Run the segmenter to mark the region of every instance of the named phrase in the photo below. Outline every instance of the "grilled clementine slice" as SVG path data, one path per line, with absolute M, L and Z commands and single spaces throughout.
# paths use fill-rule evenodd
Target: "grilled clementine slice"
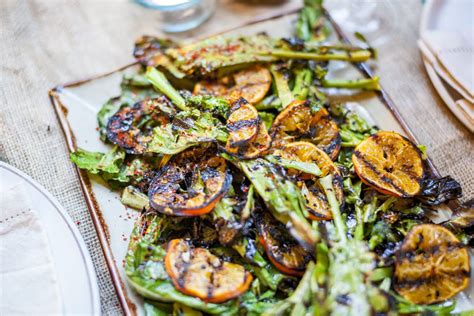
M 259 130 L 257 135 L 255 139 L 250 142 L 248 146 L 239 156 L 244 159 L 250 159 L 259 157 L 263 155 L 267 152 L 270 147 L 271 143 L 271 139 L 269 135 L 266 127 L 264 123 L 260 122 L 259 126 Z
M 162 168 L 157 174 L 151 183 L 148 194 L 150 201 L 150 206 L 154 209 L 165 214 L 179 216 L 197 216 L 209 213 L 228 190 L 232 181 L 232 175 L 228 172 L 226 162 L 224 158 L 217 156 L 210 151 L 206 152 L 204 148 L 195 148 L 180 153 L 173 161 Z
M 330 174 L 333 176 L 333 185 L 338 202 L 342 205 L 344 201 L 342 178 L 339 170 L 328 155 L 324 151 L 313 144 L 305 141 L 300 141 L 287 144 L 281 150 L 275 151 L 275 155 L 280 155 L 284 158 L 298 161 L 314 163 L 320 168 L 321 172 L 320 177 L 324 177 Z M 328 220 L 332 219 L 330 207 L 323 189 L 317 180 L 316 176 L 306 174 L 297 170 L 289 170 L 288 173 L 301 179 L 296 183 L 300 188 L 302 193 L 306 200 L 310 219 L 315 220 Z M 303 181 L 311 178 L 312 181 Z
M 307 101 L 295 100 L 282 111 L 276 118 L 270 130 L 270 134 L 273 140 L 272 147 L 279 148 L 291 142 L 303 140 L 311 142 L 328 154 L 332 160 L 336 160 L 341 147 L 341 140 L 338 127 L 326 109 L 322 108 L 313 114 Z
M 421 189 L 421 183 L 424 173 L 423 163 L 420 152 L 415 144 L 404 137 L 394 132 L 380 131 L 361 142 L 355 149 L 352 158 L 355 170 L 363 182 L 381 193 L 401 197 L 411 197 L 419 193 Z
M 244 70 L 236 72 L 233 76 L 235 82 L 235 86 L 232 90 L 238 93 L 239 97 L 243 97 L 245 99 L 250 103 L 255 104 L 259 102 L 264 98 L 268 91 L 272 82 L 272 78 L 269 70 L 261 66 L 253 66 Z
M 270 87 L 272 80 L 270 72 L 265 68 L 259 65 L 255 65 L 246 69 L 236 72 L 230 76 L 228 76 L 221 78 L 217 81 L 201 81 L 195 85 L 193 93 L 196 94 L 204 94 L 225 97 L 229 97 L 234 100 L 242 97 L 250 103 L 255 104 L 261 101 L 267 93 Z
M 453 233 L 442 226 L 431 224 L 423 224 L 413 227 L 406 236 L 396 256 L 394 279 L 394 287 L 397 292 L 408 300 L 416 304 L 430 304 L 444 301 L 455 295 L 467 287 L 469 282 L 470 268 L 469 255 L 467 250 Z
M 185 294 L 199 298 L 206 302 L 215 303 L 222 303 L 239 296 L 248 290 L 253 278 L 251 274 L 245 270 L 242 265 L 226 262 L 215 256 L 208 249 L 194 247 L 189 240 L 181 239 L 174 239 L 169 242 L 165 259 L 165 268 L 174 286 L 180 291 Z
M 240 147 L 246 146 L 250 141 L 256 137 L 259 130 L 260 120 L 258 113 L 254 106 L 241 99 L 240 101 L 236 102 L 232 108 L 232 112 L 227 120 L 226 126 L 229 132 L 229 136 L 226 145 L 226 150 L 230 153 L 237 153 Z
M 295 100 L 277 115 L 269 131 L 272 138 L 272 146 L 276 148 L 281 148 L 286 144 L 297 140 L 303 135 L 307 134 L 309 130 L 311 121 L 311 109 L 307 106 L 306 101 Z
M 311 141 L 316 144 L 318 148 L 322 149 L 326 153 L 327 153 L 332 160 L 335 160 L 337 157 L 341 148 L 341 138 L 339 133 L 339 129 L 335 121 L 331 117 L 329 113 L 325 108 L 321 108 L 314 114 L 311 120 L 310 129 Z
M 295 276 L 301 276 L 305 273 L 306 266 L 311 259 L 310 255 L 288 232 L 284 225 L 275 220 L 268 212 L 266 212 L 257 218 L 257 225 L 260 243 L 262 244 L 268 257 L 274 266 L 280 271 L 285 274 Z
M 250 159 L 259 157 L 265 154 L 269 149 L 271 145 L 271 139 L 269 135 L 266 127 L 263 121 L 258 118 L 258 124 L 257 133 L 254 137 L 249 139 L 245 141 L 241 141 L 237 143 L 239 137 L 236 135 L 232 135 L 233 131 L 233 128 L 229 128 L 229 120 L 227 126 L 230 131 L 230 138 L 232 138 L 232 143 L 228 141 L 225 148 L 227 152 L 242 159 Z M 250 124 L 244 121 L 234 123 L 233 126 L 243 126 L 247 129 Z M 251 132 L 245 132 L 240 135 L 245 135 L 246 138 Z M 253 106 L 249 105 L 248 106 L 253 108 Z M 238 143 L 236 145 L 231 145 Z

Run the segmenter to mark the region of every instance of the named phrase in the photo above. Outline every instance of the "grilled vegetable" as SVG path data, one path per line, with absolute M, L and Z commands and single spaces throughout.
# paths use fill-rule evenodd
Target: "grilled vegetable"
M 314 0 L 306 0 L 304 8 L 301 11 L 298 17 L 296 28 L 296 33 L 297 37 L 305 41 L 320 41 L 325 39 L 328 32 L 328 30 L 324 28 L 325 21 L 324 16 L 324 12 L 322 6 L 322 1 Z
M 154 209 L 165 214 L 181 216 L 196 216 L 209 213 L 223 196 L 230 186 L 232 179 L 231 175 L 227 170 L 226 161 L 222 158 L 215 156 L 204 148 L 196 148 L 182 153 L 171 163 L 165 166 L 157 175 L 152 182 L 149 190 L 150 206 Z
M 420 151 L 412 142 L 397 133 L 391 132 L 380 131 L 360 143 L 355 149 L 352 159 L 355 170 L 363 182 L 382 193 L 404 198 L 416 195 L 421 191 L 421 182 L 424 175 L 424 169 Z
M 147 152 L 169 155 L 177 154 L 191 147 L 218 141 L 225 141 L 227 138 L 227 133 L 224 126 L 209 112 L 202 112 L 196 110 L 192 111 L 179 113 L 170 123 L 153 128 L 152 135 L 147 147 Z
M 306 305 L 312 301 L 312 294 L 311 287 L 315 272 L 315 266 L 313 262 L 309 262 L 306 270 L 302 278 L 294 292 L 288 297 L 284 300 L 277 302 L 264 311 L 263 316 L 284 315 L 304 315 L 304 313 L 307 309 Z M 318 306 L 318 308 L 322 308 L 324 306 Z
M 129 178 L 125 174 L 121 172 L 122 168 L 121 165 L 125 158 L 125 152 L 115 145 L 112 150 L 106 153 L 95 152 L 91 152 L 78 148 L 75 152 L 70 154 L 70 160 L 79 168 L 84 169 L 93 174 L 100 174 L 104 179 L 111 180 L 116 180 L 120 182 L 129 182 Z
M 166 54 L 166 49 L 178 46 L 174 42 L 168 39 L 159 38 L 151 36 L 143 36 L 136 40 L 133 55 L 139 62 L 145 66 L 159 67 L 167 71 L 177 78 L 182 78 L 186 75 L 179 71 L 170 59 Z
M 380 91 L 381 87 L 379 84 L 379 77 L 375 76 L 376 77 L 366 79 L 344 80 L 333 79 L 331 80 L 325 79 L 321 82 L 323 87 L 328 88 L 334 88 L 353 89 L 357 89 L 369 91 Z
M 141 154 L 145 152 L 148 143 L 151 139 L 150 135 L 148 135 L 140 130 L 139 125 L 143 125 L 146 120 L 152 120 L 159 125 L 165 124 L 169 122 L 169 116 L 166 114 L 160 111 L 160 103 L 163 103 L 166 108 L 170 106 L 169 102 L 165 97 L 162 97 L 151 100 L 140 101 L 131 107 L 125 107 L 121 109 L 109 119 L 107 126 L 107 136 L 108 140 L 124 149 L 128 154 Z
M 469 280 L 470 268 L 469 255 L 464 245 L 447 229 L 439 225 L 423 224 L 415 227 L 408 233 L 396 256 L 396 260 L 394 276 L 394 286 L 397 292 L 409 301 L 418 304 L 430 304 L 443 301 L 450 298 L 467 287 Z
M 311 259 L 310 254 L 304 250 L 305 249 L 294 240 L 283 225 L 275 220 L 267 211 L 257 218 L 257 226 L 260 238 L 259 237 L 260 242 L 264 247 L 268 257 L 278 270 L 286 274 L 296 276 L 303 276 L 307 264 Z
M 312 249 L 318 239 L 317 235 L 306 220 L 305 216 L 307 213 L 303 197 L 298 187 L 282 175 L 282 172 L 273 164 L 260 158 L 255 160 L 240 161 L 238 165 L 252 183 L 255 189 L 275 218 L 286 226 L 292 236 L 307 249 Z
M 149 200 L 147 195 L 141 192 L 134 187 L 132 186 L 127 186 L 122 192 L 121 198 L 121 202 L 125 205 L 141 211 L 142 210 L 149 207 Z
M 271 67 L 271 72 L 274 79 L 275 90 L 276 90 L 279 100 L 278 108 L 280 107 L 285 108 L 295 100 L 295 99 L 289 85 L 289 75 L 288 70 L 277 64 L 273 64 Z
M 319 109 L 313 114 L 308 101 L 298 101 L 294 101 L 277 116 L 270 130 L 270 134 L 273 140 L 272 146 L 278 148 L 283 146 L 288 143 L 299 140 L 303 140 L 310 141 L 318 147 L 326 152 L 332 159 L 336 158 L 341 147 L 341 140 L 337 125 L 331 118 L 328 112 L 323 108 Z
M 168 244 L 165 262 L 166 270 L 176 288 L 186 294 L 197 297 L 207 302 L 220 303 L 227 301 L 238 296 L 247 291 L 252 281 L 253 277 L 240 265 L 223 261 L 209 252 L 207 249 L 193 247 L 188 240 L 180 239 L 174 239 Z
M 387 299 L 378 288 L 373 285 L 368 279 L 368 275 L 372 272 L 375 266 L 374 254 L 367 249 L 367 245 L 359 240 L 347 238 L 347 226 L 343 220 L 339 204 L 334 191 L 332 174 L 320 179 L 320 181 L 330 205 L 333 219 L 333 223 L 326 224 L 332 229 L 333 233 L 329 235 L 329 240 L 331 247 L 328 254 L 329 262 L 329 266 L 327 280 L 328 291 L 326 299 L 326 304 L 333 314 L 342 315 L 372 315 L 373 311 L 378 312 L 386 312 L 389 308 Z
M 269 71 L 261 66 L 256 65 L 243 70 L 238 71 L 229 76 L 224 77 L 217 81 L 205 82 L 207 81 L 202 81 L 196 84 L 193 91 L 195 95 L 210 95 L 226 97 L 233 99 L 243 98 L 248 102 L 252 104 L 256 104 L 264 98 L 270 87 L 272 79 Z
M 462 197 L 462 189 L 460 184 L 456 180 L 449 176 L 438 178 L 432 175 L 430 175 L 425 177 L 422 181 L 422 190 L 418 197 L 424 203 L 430 205 L 439 205 L 447 201 Z
M 189 96 L 185 101 L 191 106 L 196 107 L 200 110 L 210 111 L 210 112 L 222 117 L 223 118 L 228 118 L 228 113 L 230 109 L 230 105 L 229 101 L 223 98 L 216 97 L 207 95 L 195 95 L 193 96 Z
M 261 34 L 248 37 L 231 37 L 215 36 L 196 43 L 181 47 L 168 49 L 166 53 L 174 62 L 175 66 L 182 72 L 188 75 L 205 75 L 215 71 L 220 68 L 242 65 L 258 62 L 268 62 L 280 60 L 294 59 L 298 59 L 320 61 L 341 60 L 351 62 L 363 62 L 373 57 L 373 53 L 369 50 L 359 49 L 349 52 L 343 50 L 333 49 L 326 49 L 318 51 L 300 51 L 292 50 L 283 42 L 272 39 L 265 35 Z
M 148 67 L 145 75 L 149 82 L 157 89 L 169 98 L 177 108 L 184 111 L 188 109 L 186 105 L 183 97 L 174 88 L 163 73 L 152 67 Z

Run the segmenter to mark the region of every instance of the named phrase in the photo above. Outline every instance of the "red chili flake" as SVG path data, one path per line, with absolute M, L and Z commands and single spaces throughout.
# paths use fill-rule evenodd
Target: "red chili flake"
M 80 225 L 80 221 L 77 221 L 76 224 L 79 225 Z

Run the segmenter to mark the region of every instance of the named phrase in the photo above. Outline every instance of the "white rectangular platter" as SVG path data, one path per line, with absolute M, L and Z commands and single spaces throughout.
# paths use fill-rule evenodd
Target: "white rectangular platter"
M 85 172 L 78 170 L 83 191 L 98 233 L 106 259 L 119 299 L 126 314 L 143 314 L 143 300 L 127 285 L 123 262 L 127 249 L 129 236 L 132 230 L 135 219 L 139 216 L 139 212 L 125 207 L 120 201 L 120 192 L 111 190 L 99 177 L 89 175 Z M 50 95 L 66 137 L 70 151 L 74 151 L 78 147 L 91 151 L 107 152 L 110 148 L 99 139 L 96 116 L 102 105 L 110 98 L 116 96 L 120 93 L 120 83 L 123 75 L 137 70 L 139 65 L 132 64 L 115 71 L 90 79 L 70 84 L 59 86 L 50 91 Z M 396 131 L 416 141 L 384 91 L 378 93 L 366 92 L 355 95 L 347 94 L 336 98 L 345 101 L 357 102 L 352 104 L 362 115 L 376 125 L 385 130 Z M 296 17 L 295 13 L 247 25 L 226 33 L 244 35 L 265 32 L 272 36 L 279 37 L 289 36 L 292 32 Z M 360 65 L 360 70 L 352 66 L 339 70 L 338 77 L 354 78 L 372 75 L 365 65 Z

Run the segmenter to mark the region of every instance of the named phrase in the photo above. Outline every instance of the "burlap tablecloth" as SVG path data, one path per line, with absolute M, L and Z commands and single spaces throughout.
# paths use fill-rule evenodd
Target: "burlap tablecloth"
M 142 34 L 159 34 L 159 24 L 157 13 L 143 8 L 129 1 L 97 0 L 74 1 L 70 0 L 45 0 L 41 1 L 1 0 L 0 5 L 0 43 L 1 47 L 0 72 L 1 108 L 0 121 L 0 159 L 14 165 L 34 178 L 56 197 L 76 222 L 89 250 L 96 269 L 104 314 L 120 314 L 121 310 L 112 285 L 94 228 L 84 201 L 76 174 L 69 160 L 63 135 L 46 92 L 55 85 L 109 71 L 131 61 L 131 52 L 134 39 Z M 450 112 L 439 97 L 427 78 L 416 44 L 421 6 L 420 0 L 401 0 L 394 3 L 396 21 L 390 35 L 390 43 L 381 48 L 378 65 L 382 83 L 419 140 L 428 147 L 428 153 L 443 175 L 449 173 L 462 183 L 466 199 L 473 197 L 474 145 L 473 137 Z M 215 15 L 205 25 L 185 36 L 201 36 L 224 30 L 260 15 L 267 15 L 295 6 L 295 3 L 281 2 L 279 6 L 270 5 L 268 1 L 228 1 L 219 1 L 220 6 Z

